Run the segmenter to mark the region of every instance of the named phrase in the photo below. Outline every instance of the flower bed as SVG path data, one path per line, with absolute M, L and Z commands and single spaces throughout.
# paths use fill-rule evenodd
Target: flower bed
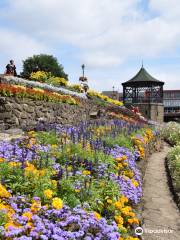
M 166 165 L 169 177 L 169 181 L 171 189 L 173 193 L 178 206 L 180 209 L 180 124 L 173 122 L 169 122 L 164 129 L 163 134 L 165 140 L 169 143 L 174 146 L 170 151 L 167 156 L 166 161 Z
M 40 124 L 35 131 L 28 132 L 23 140 L 16 140 L 12 142 L 0 141 L 0 175 L 1 179 L 0 192 L 0 218 L 1 226 L 0 235 L 2 239 L 84 239 L 89 240 L 93 239 L 116 240 L 134 240 L 138 239 L 134 233 L 134 228 L 141 224 L 132 206 L 140 201 L 142 194 L 142 190 L 141 175 L 136 165 L 136 160 L 141 156 L 141 150 L 133 148 L 133 142 L 131 138 L 141 131 L 143 138 L 147 138 L 144 144 L 144 149 L 154 137 L 153 131 L 145 129 L 145 124 L 133 124 L 129 122 L 117 120 L 111 121 L 101 121 L 89 123 L 83 123 L 78 127 L 66 127 L 54 124 L 48 125 Z M 120 136 L 125 135 L 127 140 L 126 146 L 124 146 L 124 141 Z
M 35 81 L 44 82 L 48 84 L 51 84 L 58 87 L 59 86 L 67 86 L 68 84 L 67 80 L 63 78 L 59 77 L 52 76 L 52 74 L 48 72 L 40 71 L 36 71 L 38 72 L 32 72 L 30 76 L 30 79 Z
M 0 81 L 2 83 L 15 85 L 19 85 L 24 86 L 30 88 L 39 88 L 45 90 L 62 94 L 67 94 L 71 96 L 75 96 L 80 98 L 87 99 L 86 94 L 77 92 L 76 91 L 72 91 L 67 89 L 63 87 L 59 87 L 53 86 L 49 84 L 41 82 L 30 80 L 25 79 L 12 76 L 4 75 L 6 76 L 1 76 Z
M 172 148 L 167 157 L 166 161 L 168 172 L 170 176 L 170 183 L 172 188 L 173 194 L 174 192 L 175 199 L 179 208 L 180 208 L 180 145 L 176 145 L 176 146 Z
M 123 103 L 117 100 L 112 99 L 107 96 L 104 95 L 95 91 L 91 90 L 88 91 L 88 96 L 92 97 L 96 97 L 109 103 L 119 106 L 123 106 Z
M 163 132 L 164 139 L 170 143 L 171 145 L 175 145 L 179 143 L 180 143 L 180 124 L 175 122 L 169 122 L 164 128 L 162 132 Z
M 1 83 L 0 84 L 0 94 L 3 96 L 15 96 L 23 98 L 29 98 L 37 100 L 49 101 L 56 102 L 61 102 L 71 104 L 77 104 L 76 100 L 71 96 L 67 95 L 62 95 L 58 93 L 45 90 L 37 88 L 30 88 L 18 85 L 5 84 Z

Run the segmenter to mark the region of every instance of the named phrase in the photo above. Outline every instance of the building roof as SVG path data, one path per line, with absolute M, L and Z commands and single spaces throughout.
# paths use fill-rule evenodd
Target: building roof
M 142 66 L 138 73 L 132 78 L 129 80 L 121 84 L 124 85 L 134 85 L 135 83 L 144 84 L 142 85 L 147 84 L 151 84 L 162 85 L 165 83 L 163 82 L 158 80 L 150 75 L 143 66 Z
M 172 92 L 180 92 L 180 88 L 179 90 L 164 90 L 162 91 L 166 93 L 167 91 L 167 93 Z
M 118 91 L 102 91 L 102 94 L 111 94 L 116 93 L 117 95 Z

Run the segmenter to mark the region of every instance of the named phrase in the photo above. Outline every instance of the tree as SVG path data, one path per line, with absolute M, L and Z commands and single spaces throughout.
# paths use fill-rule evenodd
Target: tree
M 41 54 L 39 55 L 33 55 L 33 57 L 30 57 L 23 61 L 23 71 L 21 74 L 22 77 L 29 78 L 31 73 L 36 71 L 40 71 L 51 72 L 52 75 L 56 77 L 61 77 L 66 79 L 67 80 L 68 80 L 68 76 L 64 71 L 64 69 L 62 65 L 58 63 L 57 58 L 51 55 Z

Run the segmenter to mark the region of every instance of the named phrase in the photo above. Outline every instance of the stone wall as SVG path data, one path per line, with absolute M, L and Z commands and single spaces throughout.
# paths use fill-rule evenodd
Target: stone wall
M 55 103 L 51 102 L 37 101 L 29 99 L 18 98 L 14 97 L 0 97 L 0 129 L 2 130 L 12 128 L 33 128 L 38 122 L 42 120 L 47 123 L 51 122 L 52 123 L 54 122 L 64 124 L 77 124 L 81 121 L 89 120 L 91 113 L 96 112 L 103 109 L 102 107 L 95 104 L 89 100 L 82 99 L 79 106 L 75 105 L 71 105 L 62 103 Z

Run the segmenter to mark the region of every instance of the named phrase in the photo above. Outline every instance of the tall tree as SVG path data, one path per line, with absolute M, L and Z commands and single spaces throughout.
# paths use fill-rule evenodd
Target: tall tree
M 45 54 L 42 54 L 38 55 L 33 55 L 32 57 L 28 57 L 27 59 L 23 61 L 23 71 L 21 74 L 22 77 L 29 78 L 31 73 L 35 71 L 40 71 L 51 72 L 53 76 L 57 77 L 61 77 L 66 79 L 67 80 L 68 80 L 68 76 L 64 71 L 64 69 L 62 65 L 58 63 L 58 60 L 54 56 Z

